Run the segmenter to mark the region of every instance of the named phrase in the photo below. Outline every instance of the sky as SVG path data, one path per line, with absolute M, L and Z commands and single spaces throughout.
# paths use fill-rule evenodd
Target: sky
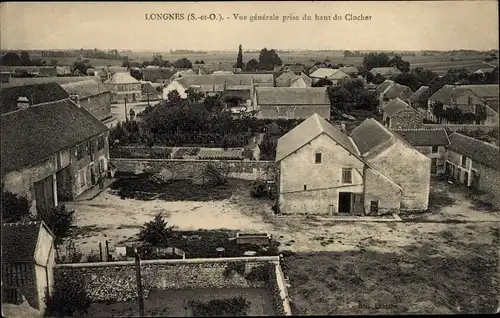
M 68 49 L 91 48 L 148 51 L 166 51 L 170 49 L 209 50 L 237 50 L 239 43 L 245 49 L 260 49 L 264 47 L 278 49 L 343 50 L 433 50 L 474 49 L 479 50 L 498 49 L 499 43 L 498 1 L 494 0 L 465 0 L 461 1 L 388 1 L 284 2 L 273 1 L 259 2 L 122 2 L 83 2 L 77 3 L 57 2 L 12 2 L 0 4 L 0 45 L 1 49 Z M 166 13 L 183 13 L 184 20 L 152 20 L 153 15 L 160 16 Z M 279 21 L 248 21 L 254 14 L 279 15 Z M 201 20 L 186 20 L 192 14 L 197 17 L 212 14 L 225 19 L 221 21 Z M 346 14 L 371 16 L 370 20 L 358 21 L 346 21 Z M 340 16 L 343 20 L 316 20 L 316 16 Z M 247 16 L 247 20 L 235 20 L 235 15 Z M 291 16 L 299 19 L 283 21 L 283 16 Z M 305 14 L 312 20 L 303 20 Z

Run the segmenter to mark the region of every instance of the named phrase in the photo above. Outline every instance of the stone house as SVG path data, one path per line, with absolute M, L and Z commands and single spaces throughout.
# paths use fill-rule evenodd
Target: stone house
M 37 222 L 29 222 L 7 223 L 2 224 L 2 302 L 15 303 L 21 303 L 23 295 L 28 302 L 30 306 L 38 310 L 43 314 L 45 310 L 45 297 L 47 293 L 52 294 L 54 277 L 53 272 L 56 252 L 54 242 L 55 237 L 51 231 L 43 221 Z
M 253 109 L 258 112 L 255 117 L 260 118 L 275 119 L 279 118 L 296 119 L 304 119 L 316 114 L 326 119 L 330 119 L 330 101 L 328 96 L 326 87 L 293 88 L 287 87 L 256 87 L 254 92 L 253 101 Z
M 498 116 L 498 112 L 489 106 L 487 102 L 477 95 L 472 90 L 467 87 L 468 85 L 461 86 L 453 85 L 445 85 L 428 99 L 427 115 L 427 119 L 437 123 L 450 124 L 455 122 L 453 121 L 443 115 L 436 115 L 435 107 L 439 104 L 443 104 L 443 110 L 452 109 L 458 109 L 464 114 L 478 115 L 484 113 L 484 118 L 477 118 L 470 121 L 474 124 L 479 125 L 497 126 L 499 122 Z M 490 99 L 490 103 L 494 106 L 492 101 Z
M 438 129 L 425 129 L 404 129 L 392 130 L 403 138 L 414 147 L 422 153 L 431 159 L 431 174 L 433 176 L 445 173 L 446 149 L 450 143 L 446 130 L 442 128 Z
M 107 87 L 98 80 L 91 79 L 83 81 L 69 83 L 61 85 L 64 90 L 67 91 L 70 96 L 74 96 L 74 101 L 93 115 L 102 121 L 111 118 L 111 92 Z
M 426 113 L 427 108 L 428 100 L 431 95 L 430 96 L 430 91 L 428 86 L 421 86 L 417 91 L 410 96 L 407 101 L 409 105 L 421 112 L 425 115 Z
M 308 76 L 314 81 L 312 82 L 316 82 L 321 79 L 326 79 L 330 80 L 333 84 L 334 85 L 339 85 L 342 79 L 350 78 L 350 76 L 342 71 L 338 69 L 324 68 L 320 68 L 309 74 L 311 75 Z
M 389 84 L 389 86 L 383 91 L 379 97 L 380 104 L 379 108 L 382 109 L 389 103 L 395 99 L 398 98 L 404 101 L 406 101 L 413 95 L 413 91 L 409 87 L 394 82 Z
M 378 75 L 379 75 L 385 78 L 391 78 L 401 74 L 403 73 L 397 68 L 395 67 L 380 67 L 378 68 L 374 68 L 369 71 L 374 77 Z
M 280 212 L 290 214 L 321 214 L 325 215 L 346 214 L 364 215 L 369 214 L 383 214 L 401 211 L 427 211 L 430 179 L 430 159 L 425 156 L 373 119 L 367 119 L 348 136 L 315 113 L 279 139 L 277 147 L 276 160 L 280 170 L 278 183 Z
M 311 87 L 312 83 L 312 79 L 305 74 L 303 73 L 302 73 L 294 79 L 292 81 L 289 87 L 294 88 L 304 88 Z
M 473 188 L 487 192 L 491 196 L 491 200 L 497 204 L 500 204 L 500 147 L 457 133 L 452 133 L 449 138 L 450 144 L 446 153 L 446 158 L 445 171 L 446 175 L 453 179 L 458 183 Z
M 127 98 L 127 102 L 131 103 L 135 102 L 140 101 L 141 97 L 141 82 L 132 77 L 129 73 L 123 73 L 119 72 L 114 74 L 107 80 L 103 83 L 107 86 L 111 93 L 111 102 L 116 103 L 123 103 Z
M 32 204 L 32 211 L 47 210 L 57 205 L 62 201 L 72 200 L 90 188 L 96 185 L 99 176 L 105 176 L 108 169 L 109 154 L 108 137 L 108 128 L 99 120 L 83 108 L 78 106 L 69 99 L 36 105 L 1 115 L 1 175 L 4 189 L 27 198 Z M 30 133 L 26 133 L 28 128 Z
M 392 130 L 399 129 L 422 128 L 424 116 L 419 112 L 399 98 L 394 99 L 385 106 L 382 111 L 383 113 L 383 121 L 385 126 Z

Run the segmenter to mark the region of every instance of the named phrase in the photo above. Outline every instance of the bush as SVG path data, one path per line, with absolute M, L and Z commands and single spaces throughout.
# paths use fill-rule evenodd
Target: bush
M 47 294 L 45 299 L 46 309 L 46 316 L 68 317 L 80 314 L 86 314 L 91 304 L 91 300 L 86 291 L 83 279 L 79 276 L 64 273 L 55 280 L 52 296 Z
M 232 273 L 235 272 L 243 276 L 245 275 L 245 270 L 246 266 L 244 262 L 231 262 L 229 263 L 228 263 L 223 273 L 223 275 L 225 278 L 229 278 Z
M 165 220 L 161 213 L 157 214 L 153 220 L 145 223 L 140 231 L 139 235 L 139 239 L 143 242 L 150 245 L 158 247 L 168 247 L 168 238 L 171 238 L 173 226 L 168 226 L 168 224 Z
M 193 316 L 198 317 L 209 317 L 232 316 L 246 316 L 247 312 L 250 307 L 251 303 L 244 298 L 240 296 L 239 297 L 220 299 L 211 300 L 207 302 L 197 301 L 192 300 L 188 301 L 188 305 L 192 308 Z
M 51 230 L 55 236 L 56 245 L 62 242 L 63 238 L 68 236 L 72 225 L 74 220 L 74 211 L 67 210 L 65 206 L 61 205 L 56 207 L 51 208 L 48 212 L 46 211 L 38 211 L 38 215 L 37 218 L 44 221 Z
M 26 197 L 20 197 L 12 192 L 6 191 L 2 191 L 1 198 L 1 202 L 2 222 L 10 223 L 11 222 L 19 222 L 29 218 L 30 216 L 30 210 L 31 204 Z

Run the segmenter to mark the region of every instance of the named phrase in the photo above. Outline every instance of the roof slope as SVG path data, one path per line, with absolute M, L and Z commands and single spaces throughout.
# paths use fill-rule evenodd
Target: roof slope
M 414 146 L 446 146 L 450 143 L 447 132 L 444 128 L 439 129 L 410 129 L 392 130 L 399 135 L 407 141 Z
M 386 75 L 399 75 L 403 73 L 397 68 L 395 67 L 380 67 L 378 68 L 374 68 L 369 71 L 374 75 L 379 74 L 383 76 Z
M 313 87 L 301 88 L 279 87 L 256 87 L 255 91 L 257 98 L 257 104 L 264 105 L 330 105 L 330 103 L 326 87 Z
M 302 73 L 293 80 L 292 81 L 290 85 L 291 85 L 297 81 L 301 79 L 304 80 L 305 83 L 307 87 L 311 87 L 312 83 L 312 79 L 304 73 Z
M 54 82 L 50 82 L 48 83 L 29 85 L 15 86 L 4 88 L 3 85 L 0 91 L 0 109 L 2 114 L 17 110 L 17 101 L 19 97 L 25 97 L 31 100 L 32 105 L 62 100 L 68 98 L 69 94 L 58 84 Z
M 407 86 L 396 83 L 395 83 L 384 93 L 383 98 L 393 99 L 398 97 L 404 100 L 408 99 L 412 94 L 413 96 L 413 91 L 408 87 Z
M 273 74 L 231 74 L 229 75 L 191 75 L 183 76 L 177 79 L 176 80 L 186 88 L 193 86 L 202 85 L 251 85 L 252 81 L 257 84 L 258 83 L 265 83 L 274 84 Z
M 396 84 L 391 80 L 386 80 L 379 85 L 377 87 L 375 90 L 376 95 L 377 94 L 381 94 L 389 88 L 390 86 Z
M 326 78 L 332 80 L 340 79 L 345 78 L 350 76 L 338 69 L 324 68 L 320 68 L 315 71 L 309 75 L 310 77 L 315 78 Z
M 375 148 L 391 141 L 393 134 L 388 130 L 381 124 L 373 118 L 366 119 L 358 126 L 351 132 L 351 137 L 357 146 L 360 152 L 363 156 Z
M 76 106 L 72 101 L 66 100 L 33 106 L 26 109 L 8 113 L 1 116 L 1 170 L 2 174 L 12 170 L 38 163 L 60 151 L 73 146 L 108 130 L 103 123 L 83 108 Z
M 287 70 L 278 77 L 276 79 L 276 86 L 279 87 L 289 87 L 294 80 L 298 78 L 298 75 L 297 75 L 293 72 L 289 70 Z
M 18 77 L 20 78 L 12 77 L 10 78 L 9 83 L 2 83 L 2 88 L 8 88 L 16 86 L 31 85 L 37 84 L 54 83 L 54 82 L 60 84 L 60 85 L 70 83 L 89 80 L 90 79 L 96 79 L 92 76 L 65 76 L 63 77 L 34 77 L 30 78 Z
M 353 155 L 358 156 L 359 155 L 353 142 L 349 137 L 317 114 L 314 114 L 308 118 L 289 132 L 278 139 L 276 154 L 276 162 L 280 161 L 306 144 L 316 137 L 323 133 L 327 135 L 338 143 Z
M 440 102 L 444 104 L 447 104 L 455 100 L 465 93 L 466 92 L 470 92 L 474 94 L 471 90 L 468 89 L 463 86 L 445 85 L 444 86 L 432 95 L 429 99 L 429 100 L 436 102 Z
M 6 223 L 2 224 L 2 263 L 23 262 L 31 262 L 35 261 L 35 251 L 38 240 L 40 229 L 42 225 L 42 222 L 19 222 L 15 223 Z
M 99 81 L 95 79 L 92 79 L 84 81 L 70 83 L 61 85 L 69 94 L 75 94 L 79 95 L 79 99 L 82 99 L 98 95 L 102 93 L 110 92 L 108 88 L 103 84 Z
M 410 107 L 410 106 L 398 97 L 389 102 L 383 109 L 383 112 L 389 117 L 391 117 Z
M 471 90 L 476 95 L 481 98 L 499 98 L 499 94 L 500 90 L 498 85 L 496 84 L 484 84 L 482 85 L 460 85 L 459 87 Z
M 491 144 L 460 134 L 455 132 L 450 135 L 450 144 L 449 149 L 460 154 L 462 154 L 470 158 L 474 161 L 489 167 L 496 170 L 500 170 L 500 148 Z
M 340 67 L 339 70 L 340 70 L 347 74 L 355 74 L 359 73 L 359 71 L 357 67 L 353 66 L 343 66 L 345 67 Z
M 128 73 L 122 72 L 118 72 L 113 74 L 111 78 L 109 80 L 105 81 L 105 83 L 110 84 L 135 84 L 140 83 L 138 80 L 133 77 Z
M 421 102 L 426 100 L 429 96 L 429 87 L 427 86 L 421 86 L 408 100 L 413 103 L 414 102 Z

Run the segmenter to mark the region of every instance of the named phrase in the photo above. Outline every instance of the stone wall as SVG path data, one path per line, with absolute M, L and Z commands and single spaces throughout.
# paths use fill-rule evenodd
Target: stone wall
M 425 124 L 424 123 L 423 128 L 431 129 L 435 129 L 444 128 L 447 130 L 455 132 L 465 131 L 468 132 L 481 132 L 486 134 L 491 132 L 493 131 L 497 131 L 498 133 L 498 126 L 477 125 L 469 124 L 470 125 L 462 124 Z
M 207 160 L 165 159 L 136 159 L 112 158 L 111 161 L 116 167 L 118 172 L 133 173 L 137 174 L 144 173 L 156 173 L 165 168 L 171 171 L 174 179 L 190 179 L 200 174 L 205 167 L 209 164 L 219 168 L 227 169 L 229 172 L 228 177 L 249 180 L 255 180 L 260 177 L 264 177 L 267 172 L 275 172 L 276 166 L 275 162 L 269 161 L 243 161 L 221 160 Z
M 287 293 L 282 275 L 270 275 L 269 281 L 248 278 L 253 268 L 263 267 L 272 264 L 277 273 L 281 273 L 279 269 L 279 257 L 270 257 L 253 257 L 206 259 L 165 260 L 151 260 L 141 261 L 141 275 L 145 298 L 151 290 L 200 288 L 260 288 L 271 285 L 277 290 L 283 303 L 279 307 L 289 308 Z M 86 263 L 74 264 L 57 264 L 54 269 L 54 280 L 62 279 L 68 275 L 82 278 L 87 291 L 93 301 L 123 300 L 129 300 L 137 298 L 137 288 L 135 262 L 131 261 L 121 262 Z M 236 270 L 231 270 L 236 263 L 245 268 L 243 273 Z M 225 272 L 231 273 L 227 276 Z

